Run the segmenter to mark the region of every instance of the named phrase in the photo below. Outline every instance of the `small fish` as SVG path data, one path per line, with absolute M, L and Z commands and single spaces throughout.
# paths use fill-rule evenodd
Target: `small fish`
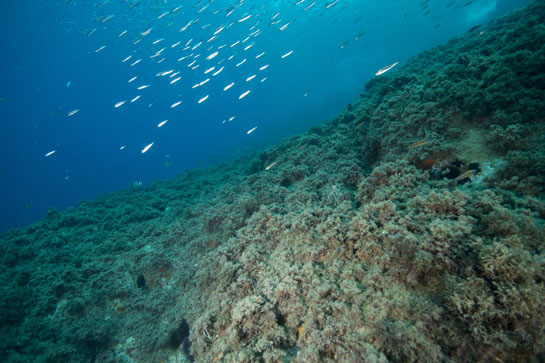
M 222 67 L 211 75 L 216 76 L 223 71 L 224 67 L 222 65 Z
M 153 145 L 154 144 L 153 142 L 144 147 L 141 151 L 142 154 L 146 153 Z
M 265 65 L 259 68 L 260 71 L 262 71 L 268 68 L 269 67 L 268 63 L 267 65 Z
M 96 53 L 100 52 L 101 51 L 106 48 L 106 45 L 104 45 L 94 51 Z
M 53 150 L 45 154 L 45 157 L 48 157 L 52 155 L 57 151 L 55 150 Z
M 305 8 L 304 7 L 304 11 L 306 11 L 313 7 L 315 4 L 315 2 L 312 2 L 310 5 Z
M 406 148 L 408 149 L 412 149 L 420 147 L 428 143 L 428 139 L 427 141 L 424 137 L 424 139 L 421 139 L 411 144 Z
M 142 96 L 138 95 L 132 99 L 131 100 L 130 102 L 133 103 L 138 100 L 138 99 Z
M 336 0 L 326 5 L 325 8 L 328 9 L 337 4 L 338 2 L 338 0 Z
M 160 77 L 168 75 L 172 73 L 174 71 L 172 70 L 168 70 L 170 71 L 165 71 L 157 73 L 156 76 Z
M 209 95 L 204 96 L 203 98 L 199 99 L 198 104 L 199 104 L 205 101 L 209 98 Z
M 276 160 L 275 162 L 273 162 L 266 166 L 265 170 L 269 170 L 277 164 Z
M 178 101 L 174 103 L 170 106 L 170 108 L 174 108 L 178 106 L 182 103 L 182 101 Z
M 128 101 L 124 100 L 123 101 L 117 102 L 114 106 L 114 108 L 118 108 L 123 105 Z
M 387 72 L 396 66 L 399 62 L 396 62 L 392 64 L 382 68 L 378 70 L 375 74 L 375 76 L 379 76 Z
M 283 59 L 287 57 L 293 53 L 293 50 L 292 50 L 287 53 L 281 56 L 281 59 Z
M 249 19 L 252 15 L 250 15 L 252 14 L 248 15 L 238 20 L 238 24 L 239 23 L 243 22 Z
M 459 181 L 463 180 L 464 179 L 468 178 L 475 174 L 475 170 L 474 169 L 470 169 L 456 177 L 454 180 Z
M 142 90 L 147 88 L 151 86 L 149 85 L 143 85 L 137 88 L 138 90 Z
M 67 116 L 69 117 L 74 115 L 79 112 L 79 109 L 75 109 L 73 110 L 69 112 L 68 112 Z
M 247 131 L 248 136 L 250 134 L 257 129 L 257 125 L 256 127 L 254 127 L 251 129 Z
M 255 75 L 253 75 L 249 77 L 246 79 L 246 82 L 248 82 L 252 80 L 257 76 Z
M 247 96 L 250 92 L 250 90 L 247 90 L 247 91 L 243 93 L 239 96 L 239 100 L 240 100 Z
M 165 120 L 159 123 L 157 126 L 159 128 L 165 125 L 168 121 L 168 120 L 169 119 Z
M 219 53 L 220 52 L 216 51 L 206 57 L 206 60 L 210 60 L 216 57 Z

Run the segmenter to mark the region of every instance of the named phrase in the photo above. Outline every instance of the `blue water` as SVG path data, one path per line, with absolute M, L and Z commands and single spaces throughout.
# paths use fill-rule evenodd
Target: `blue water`
M 38 221 L 49 208 L 64 209 L 101 193 L 128 188 L 137 180 L 148 186 L 155 180 L 171 178 L 188 169 L 210 166 L 265 147 L 332 118 L 362 92 L 366 81 L 380 68 L 398 61 L 402 65 L 409 57 L 515 8 L 528 4 L 530 0 L 398 1 L 341 0 L 327 8 L 333 2 L 317 0 L 314 6 L 304 11 L 313 1 L 307 0 L 296 6 L 296 1 L 130 1 L 110 0 L 100 6 L 98 1 L 29 1 L 8 0 L 0 2 L 0 121 L 0 204 L 0 231 Z M 178 70 L 182 79 L 173 85 L 170 75 Z M 221 25 L 225 27 L 213 41 L 206 42 Z M 203 40 L 202 45 L 194 50 L 182 48 L 191 39 L 190 48 Z M 217 49 L 220 55 L 210 60 L 205 58 Z M 193 70 L 187 67 L 194 59 L 200 67 Z M 191 87 L 207 78 L 211 81 L 197 88 Z M 145 154 L 140 151 L 153 141 L 153 145 Z M 239 96 L 248 89 L 252 92 L 239 101 Z M 179 32 L 187 23 L 196 20 L 185 31 Z M 217 69 L 207 74 L 203 72 L 212 65 Z M 176 108 L 169 107 L 179 99 L 183 102 Z M 226 92 L 222 89 L 232 82 L 236 84 Z M 128 101 L 117 109 L 113 105 L 124 100 Z M 167 123 L 159 129 L 156 124 L 167 119 Z M 152 86 L 139 91 L 137 87 L 145 84 Z M 196 102 L 207 94 L 208 99 L 200 104 Z M 67 114 L 76 108 L 80 110 L 71 117 Z M 149 58 L 164 47 L 159 57 Z M 169 75 L 155 76 L 172 69 Z M 211 75 L 223 66 L 221 74 Z M 247 15 L 252 15 L 248 20 L 238 22 Z M 250 135 L 246 131 L 258 126 Z M 149 35 L 141 36 L 150 27 Z M 142 98 L 130 103 L 139 94 Z M 132 54 L 130 61 L 121 62 Z M 130 66 L 138 58 L 140 63 Z M 137 75 L 133 83 L 127 81 Z

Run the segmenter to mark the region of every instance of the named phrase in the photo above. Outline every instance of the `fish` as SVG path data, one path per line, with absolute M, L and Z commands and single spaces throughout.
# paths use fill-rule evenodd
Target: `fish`
M 399 62 L 394 62 L 396 63 L 391 64 L 380 69 L 375 73 L 375 76 L 379 76 L 387 72 L 396 66 Z
M 179 81 L 182 77 L 178 77 L 176 78 L 171 81 L 170 80 L 170 84 L 174 84 Z
M 290 51 L 281 56 L 281 59 L 283 59 L 287 57 L 293 53 L 293 50 Z
M 243 93 L 239 96 L 239 100 L 240 100 L 247 96 L 250 92 L 250 90 L 247 90 L 247 91 Z
M 74 115 L 80 111 L 79 109 L 75 109 L 73 110 L 69 112 L 68 112 L 67 116 L 69 117 Z
M 174 108 L 178 106 L 182 103 L 182 101 L 178 101 L 174 103 L 170 106 L 170 108 Z
M 137 79 L 137 76 L 135 76 L 129 80 L 128 83 L 130 83 Z
M 474 169 L 470 169 L 456 177 L 454 180 L 459 181 L 460 181 L 464 179 L 468 178 L 474 175 L 475 174 L 475 170 Z
M 248 135 L 255 131 L 257 129 L 257 125 L 256 127 L 254 127 L 251 129 L 247 131 L 247 133 Z
M 238 20 L 238 24 L 239 23 L 243 22 L 249 19 L 252 15 L 250 14 L 248 15 L 247 15 L 244 17 Z
M 170 74 L 174 71 L 172 70 L 168 70 L 170 71 L 165 71 L 157 73 L 156 76 L 165 76 Z
M 144 147 L 141 151 L 142 154 L 146 153 L 154 144 L 154 142 L 151 143 Z
M 417 140 L 417 141 L 413 143 L 408 146 L 407 145 L 407 150 L 417 148 L 422 146 L 429 142 L 428 141 L 427 139 L 423 138 L 424 139 Z
M 128 101 L 124 100 L 122 101 L 117 102 L 114 106 L 114 108 L 117 108 L 123 105 Z
M 97 53 L 101 51 L 106 48 L 106 45 L 104 45 L 100 47 L 93 52 Z
M 265 65 L 259 68 L 260 71 L 262 71 L 268 68 L 269 67 L 268 63 L 267 65 Z
M 276 161 L 271 163 L 265 167 L 265 170 L 269 170 L 277 164 L 277 162 Z
M 257 76 L 255 75 L 253 75 L 249 77 L 246 79 L 246 82 L 248 82 L 252 80 Z
M 149 85 L 144 85 L 140 86 L 136 89 L 141 90 L 142 90 L 147 88 L 151 86 Z
M 206 60 L 210 60 L 216 57 L 219 53 L 220 52 L 216 51 L 212 53 L 206 57 Z
M 334 1 L 326 5 L 325 8 L 328 9 L 337 4 L 339 0 L 334 0 Z
M 222 65 L 222 67 L 211 75 L 216 76 L 223 71 L 224 67 Z
M 46 157 L 48 157 L 52 155 L 56 152 L 56 150 L 52 150 L 52 151 L 46 153 L 45 156 Z
M 312 2 L 310 5 L 305 8 L 304 7 L 304 11 L 306 11 L 313 7 L 315 4 L 315 2 Z
M 209 98 L 209 95 L 207 95 L 205 96 L 200 99 L 199 98 L 198 104 L 202 103 L 203 102 Z
M 142 96 L 138 95 L 132 99 L 131 100 L 130 102 L 132 103 L 138 100 L 138 99 Z
M 168 119 L 161 122 L 156 126 L 159 128 L 160 128 L 165 125 L 168 121 L 168 120 Z

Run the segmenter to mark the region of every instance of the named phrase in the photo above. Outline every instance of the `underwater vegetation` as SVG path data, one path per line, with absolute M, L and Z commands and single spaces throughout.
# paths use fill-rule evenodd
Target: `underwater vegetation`
M 0 315 L 1 361 L 88 362 L 217 362 L 465 362 L 469 361 L 534 362 L 545 361 L 545 121 L 545 1 L 540 1 L 422 54 L 369 82 L 360 98 L 330 122 L 258 153 L 209 169 L 189 171 L 172 180 L 104 195 L 62 213 L 51 209 L 40 223 L 2 234 Z

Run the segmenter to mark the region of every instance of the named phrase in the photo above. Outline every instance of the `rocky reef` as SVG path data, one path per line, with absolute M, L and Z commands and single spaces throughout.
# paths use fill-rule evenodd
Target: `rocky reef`
M 0 258 L 0 300 L 1 360 L 15 362 L 183 362 L 390 362 L 545 361 L 545 70 L 545 1 L 540 1 L 413 58 L 407 64 L 369 82 L 362 96 L 332 121 L 261 152 L 209 169 L 189 171 L 172 180 L 103 196 L 62 213 L 51 209 L 40 223 L 0 235 L 4 252 Z

